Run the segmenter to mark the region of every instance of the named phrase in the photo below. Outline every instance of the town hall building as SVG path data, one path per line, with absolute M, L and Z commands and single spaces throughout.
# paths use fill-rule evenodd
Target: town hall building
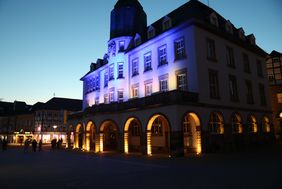
M 271 119 L 271 108 L 268 91 L 268 84 L 265 61 L 267 54 L 257 45 L 254 34 L 246 35 L 243 28 L 237 28 L 228 20 L 224 18 L 211 8 L 196 0 L 191 0 L 180 7 L 151 24 L 147 26 L 147 17 L 139 0 L 118 0 L 111 13 L 111 19 L 110 38 L 107 44 L 108 50 L 103 57 L 90 65 L 90 71 L 81 78 L 83 85 L 83 110 L 69 117 L 69 146 L 73 144 L 73 148 L 97 152 L 114 151 L 124 153 L 139 153 L 148 155 L 161 154 L 173 155 L 184 154 L 196 154 L 220 151 L 234 151 L 273 141 L 273 131 Z

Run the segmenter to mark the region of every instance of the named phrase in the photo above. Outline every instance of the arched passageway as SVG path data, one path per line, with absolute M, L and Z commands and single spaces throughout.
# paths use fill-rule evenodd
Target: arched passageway
M 116 124 L 112 121 L 105 121 L 101 124 L 100 131 L 100 150 L 101 152 L 106 151 L 117 151 L 118 149 L 118 128 Z
M 84 132 L 82 124 L 78 124 L 76 127 L 75 132 L 75 143 L 74 148 L 77 148 L 82 149 L 83 147 L 83 141 L 84 137 L 83 134 Z
M 95 130 L 96 131 L 94 123 L 91 121 L 89 121 L 86 126 L 86 130 L 85 141 L 86 144 L 85 145 L 86 150 L 89 151 L 95 151 L 95 132 L 96 134 Z
M 257 133 L 258 132 L 258 128 L 256 119 L 254 115 L 250 115 L 248 119 L 249 131 L 251 133 Z
M 270 125 L 270 121 L 268 117 L 264 116 L 262 120 L 262 124 L 263 130 L 265 133 L 269 133 L 271 130 Z
M 241 116 L 237 113 L 234 113 L 232 116 L 231 122 L 232 126 L 232 133 L 235 134 L 239 134 L 243 133 L 243 129 L 242 120 Z
M 202 149 L 201 144 L 201 132 L 200 121 L 198 117 L 195 113 L 187 113 L 184 118 L 182 123 L 184 144 L 184 153 L 195 153 L 200 154 Z
M 170 153 L 170 127 L 167 118 L 162 115 L 158 114 L 157 114 L 153 116 L 152 116 L 149 121 L 147 127 L 147 154 L 150 155 L 154 154 L 155 153 Z
M 125 153 L 134 152 L 141 152 L 141 137 L 142 129 L 141 124 L 139 120 L 135 118 L 130 118 L 126 121 L 124 129 L 124 151 Z

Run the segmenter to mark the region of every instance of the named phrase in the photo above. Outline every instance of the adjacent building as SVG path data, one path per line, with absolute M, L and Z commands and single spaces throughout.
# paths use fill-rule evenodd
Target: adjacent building
M 234 150 L 273 141 L 273 131 L 271 119 L 271 104 L 269 99 L 267 74 L 264 62 L 267 55 L 257 44 L 254 34 L 246 35 L 243 28 L 238 28 L 211 8 L 196 0 L 191 0 L 185 4 L 151 24 L 147 26 L 147 18 L 142 6 L 137 0 L 118 0 L 111 13 L 111 19 L 110 38 L 107 44 L 108 50 L 103 57 L 90 65 L 90 71 L 81 78 L 83 85 L 83 111 L 70 116 L 69 125 L 69 131 L 74 134 L 73 147 L 97 152 L 112 151 L 118 151 L 126 153 L 137 152 L 149 155 L 161 153 L 170 155 L 220 151 L 227 150 Z
M 276 139 L 281 140 L 282 130 L 282 55 L 281 53 L 276 51 L 272 51 L 268 57 L 267 56 L 266 62 L 268 77 L 270 85 L 270 90 L 271 100 L 273 115 L 275 133 Z

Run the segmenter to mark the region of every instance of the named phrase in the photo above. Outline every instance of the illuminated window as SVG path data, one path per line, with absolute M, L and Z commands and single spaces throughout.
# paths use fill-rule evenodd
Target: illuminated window
M 109 99 L 108 94 L 104 94 L 104 104 L 109 104 Z
M 177 76 L 177 89 L 183 91 L 187 90 L 187 74 L 185 73 L 179 73 Z
M 233 101 L 237 102 L 239 100 L 238 97 L 237 82 L 237 80 L 235 76 L 233 75 L 229 75 L 229 86 L 230 100 Z
M 99 97 L 96 97 L 95 100 L 95 105 L 99 105 Z
M 218 99 L 220 97 L 219 92 L 219 88 L 218 75 L 217 71 L 213 70 L 209 70 L 209 81 L 210 97 L 213 98 Z
M 139 96 L 139 87 L 137 86 L 133 86 L 132 89 L 132 97 L 134 98 L 138 98 Z
M 132 63 L 132 77 L 137 76 L 135 75 L 139 75 L 138 66 L 138 58 L 137 58 L 133 60 Z
M 232 129 L 233 133 L 238 134 L 243 132 L 243 126 L 242 128 L 241 118 L 238 114 L 234 114 L 232 118 Z
M 163 124 L 161 119 L 160 118 L 156 118 L 153 123 L 152 126 L 151 130 L 152 136 L 162 136 L 163 134 L 163 126 L 162 126 Z
M 277 101 L 278 103 L 282 103 L 282 93 L 277 93 Z
M 109 94 L 109 99 L 110 103 L 114 102 L 114 91 L 111 91 Z
M 145 84 L 145 96 L 150 96 L 152 93 L 152 83 L 149 83 Z
M 124 47 L 125 43 L 124 41 L 119 41 L 119 51 L 122 52 L 124 51 Z
M 118 90 L 118 102 L 123 102 L 124 100 L 124 94 L 123 90 Z
M 249 125 L 249 129 L 251 133 L 257 133 L 257 128 L 258 130 L 257 125 L 256 119 L 252 114 L 251 117 L 250 115 L 248 119 Z
M 226 46 L 226 51 L 227 65 L 230 67 L 235 68 L 234 53 L 233 48 L 227 47 Z
M 211 39 L 207 39 L 207 58 L 211 60 L 216 60 L 216 54 L 215 41 Z
M 223 119 L 221 115 L 219 113 L 213 112 L 212 114 L 211 112 L 209 123 L 209 129 L 212 135 L 213 134 L 223 134 L 224 132 L 224 128 Z
M 266 101 L 265 90 L 264 85 L 260 83 L 259 86 L 259 92 L 260 100 L 260 104 L 264 106 L 265 104 L 266 106 Z
M 250 104 L 254 104 L 254 101 L 252 88 L 252 84 L 250 80 L 245 80 L 246 90 L 247 94 L 246 92 L 247 103 Z
M 151 70 L 152 70 L 151 63 L 152 63 L 152 59 L 151 52 L 147 53 L 144 55 L 144 72 Z
M 105 71 L 104 76 L 104 87 L 107 87 L 108 85 L 108 78 L 109 80 L 108 75 L 108 71 Z
M 109 68 L 109 81 L 112 80 L 114 80 L 114 66 L 112 63 Z
M 175 40 L 174 44 L 175 52 L 175 59 L 178 60 L 176 59 L 181 59 L 186 57 L 185 48 L 185 41 L 183 36 L 182 38 Z
M 244 53 L 243 54 L 243 60 L 244 70 L 246 73 L 250 73 L 251 72 L 250 68 L 250 64 L 248 55 Z
M 160 80 L 160 92 L 164 92 L 168 91 L 168 80 L 166 79 L 162 79 L 164 80 Z
M 164 45 L 158 48 L 159 62 L 158 66 L 160 66 L 164 65 L 168 63 L 167 60 L 167 56 L 166 45 Z
M 270 122 L 268 117 L 263 117 L 263 131 L 267 133 L 269 133 L 271 129 L 270 126 Z
M 123 78 L 123 63 L 118 63 L 118 78 Z

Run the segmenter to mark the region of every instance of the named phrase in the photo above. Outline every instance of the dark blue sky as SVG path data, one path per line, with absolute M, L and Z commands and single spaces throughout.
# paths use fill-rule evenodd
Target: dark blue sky
M 79 80 L 89 69 L 90 63 L 103 56 L 107 48 L 107 43 L 109 36 L 110 12 L 115 4 L 116 0 L 0 0 L 0 64 L 1 68 L 0 77 L 0 98 L 4 101 L 11 101 L 18 100 L 25 101 L 30 104 L 40 101 L 44 102 L 53 97 L 54 92 L 57 97 L 82 98 L 82 84 Z M 210 0 L 210 6 L 225 18 L 230 20 L 237 27 L 243 27 L 246 34 L 254 33 L 256 37 L 258 45 L 268 53 L 274 49 L 278 51 L 282 52 L 282 0 Z M 152 23 L 189 0 L 139 0 L 147 14 L 148 24 Z M 200 0 L 207 5 L 207 0 Z

